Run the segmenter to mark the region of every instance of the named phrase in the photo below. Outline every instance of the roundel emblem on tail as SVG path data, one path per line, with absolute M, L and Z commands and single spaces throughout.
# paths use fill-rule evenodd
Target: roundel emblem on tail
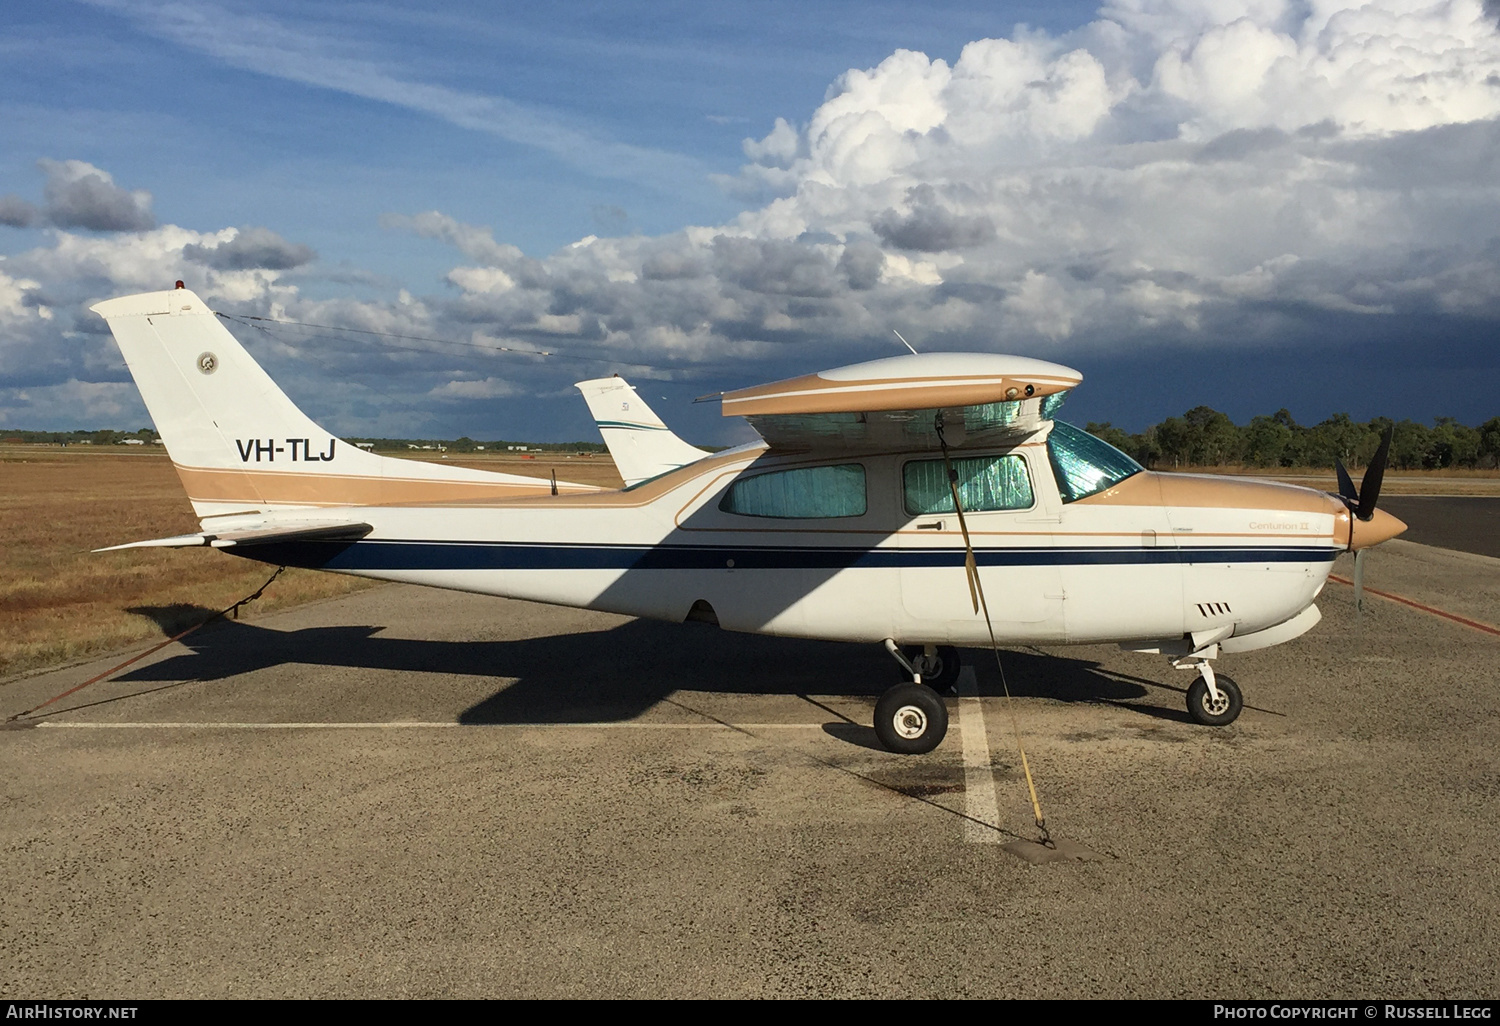
M 217 369 L 218 363 L 217 357 L 211 352 L 203 352 L 197 358 L 197 366 L 201 373 L 206 375 L 211 374 Z

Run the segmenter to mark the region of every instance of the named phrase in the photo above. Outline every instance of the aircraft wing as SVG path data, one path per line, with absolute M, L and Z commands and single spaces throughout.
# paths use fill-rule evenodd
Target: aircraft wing
M 858 364 L 730 392 L 721 396 L 724 416 L 744 416 L 773 448 L 848 450 L 937 446 L 936 413 L 944 414 L 944 435 L 949 445 L 987 444 L 1008 435 L 1025 435 L 1037 430 L 1070 390 L 1081 382 L 1082 374 L 1070 368 L 1030 358 L 989 354 L 938 353 L 905 355 Z
M 622 378 L 615 376 L 576 383 L 595 419 L 604 441 L 626 485 L 632 485 L 697 461 L 709 455 L 707 451 L 691 446 L 670 430 L 633 388 Z
M 140 541 L 92 550 L 98 552 L 143 548 L 166 547 L 207 547 L 224 548 L 278 542 L 324 540 L 332 541 L 360 539 L 374 530 L 370 524 L 361 522 L 332 522 L 326 521 L 288 521 L 231 529 Z

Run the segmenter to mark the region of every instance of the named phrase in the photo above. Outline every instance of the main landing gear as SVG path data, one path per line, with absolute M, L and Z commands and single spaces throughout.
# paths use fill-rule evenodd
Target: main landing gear
M 962 666 L 957 649 L 950 646 L 912 646 L 903 650 L 889 639 L 884 643 L 888 651 L 911 677 L 910 681 L 889 688 L 876 703 L 874 728 L 880 742 L 887 750 L 900 754 L 924 754 L 935 749 L 944 738 L 948 724 L 948 712 L 939 692 L 951 690 Z

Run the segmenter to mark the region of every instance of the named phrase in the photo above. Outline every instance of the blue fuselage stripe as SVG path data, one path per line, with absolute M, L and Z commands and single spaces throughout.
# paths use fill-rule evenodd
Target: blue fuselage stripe
M 759 570 L 946 567 L 964 564 L 963 548 L 877 548 L 664 545 L 654 546 L 461 542 L 371 541 L 355 542 L 294 542 L 239 546 L 234 554 L 285 565 L 347 571 L 474 570 L 654 570 L 721 569 Z M 1100 565 L 1330 563 L 1341 550 L 1325 547 L 1275 547 L 1239 546 L 1178 548 L 1084 547 L 990 548 L 975 551 L 980 566 L 1096 566 Z

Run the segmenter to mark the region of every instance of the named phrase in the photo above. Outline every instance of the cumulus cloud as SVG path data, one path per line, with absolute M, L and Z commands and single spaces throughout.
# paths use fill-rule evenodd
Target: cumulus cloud
M 1500 295 L 1491 290 L 1500 202 L 1491 186 L 1500 152 L 1500 31 L 1480 0 L 1300 4 L 1284 0 L 1119 0 L 1074 33 L 974 41 L 951 63 L 908 50 L 840 77 L 804 122 L 778 119 L 765 136 L 745 141 L 740 192 L 773 196 L 724 226 L 688 228 L 666 236 L 593 238 L 536 260 L 436 212 L 386 223 L 447 241 L 488 271 L 457 267 L 448 279 L 462 294 L 445 308 L 499 331 L 537 335 L 557 316 L 581 326 L 578 333 L 642 362 L 765 358 L 791 344 L 817 347 L 807 365 L 830 362 L 899 326 L 936 345 L 1065 352 L 1163 339 L 1212 346 L 1261 337 L 1271 320 L 1285 328 L 1288 311 L 1371 315 L 1464 309 L 1485 317 L 1500 314 Z
M 870 225 L 883 242 L 900 249 L 934 252 L 972 248 L 993 240 L 996 235 L 995 225 L 986 213 L 964 214 L 939 201 L 934 186 L 925 183 L 910 188 L 906 197 L 908 210 L 904 213 L 892 209 L 876 214 Z
M 109 173 L 81 160 L 57 161 L 44 158 L 37 163 L 47 176 L 45 191 L 47 220 L 60 228 L 75 227 L 104 232 L 149 230 L 155 226 L 155 218 L 151 210 L 151 194 L 143 190 L 129 191 L 117 186 Z
M 232 239 L 210 246 L 191 244 L 184 246 L 183 258 L 221 270 L 247 270 L 251 269 L 288 270 L 307 264 L 316 259 L 316 253 L 309 246 L 289 242 L 271 230 L 255 226 L 235 230 Z
M 16 227 L 30 227 L 39 223 L 42 218 L 41 212 L 34 206 L 17 195 L 7 194 L 0 197 L 0 224 Z
M 70 427 L 113 426 L 130 429 L 148 424 L 149 420 L 134 385 L 126 382 L 99 382 L 70 379 L 57 384 L 22 388 L 0 387 L 0 425 L 18 429 L 33 429 L 55 416 L 55 411 L 67 411 Z
M 451 380 L 430 390 L 427 394 L 433 398 L 442 400 L 459 401 L 494 399 L 518 394 L 520 390 L 515 383 L 495 377 L 489 377 L 479 380 Z
M 380 222 L 386 228 L 407 230 L 421 237 L 440 240 L 453 246 L 472 259 L 488 266 L 499 267 L 521 258 L 522 252 L 515 246 L 497 243 L 489 229 L 466 224 L 437 211 L 429 211 L 411 216 L 392 213 L 382 215 Z

